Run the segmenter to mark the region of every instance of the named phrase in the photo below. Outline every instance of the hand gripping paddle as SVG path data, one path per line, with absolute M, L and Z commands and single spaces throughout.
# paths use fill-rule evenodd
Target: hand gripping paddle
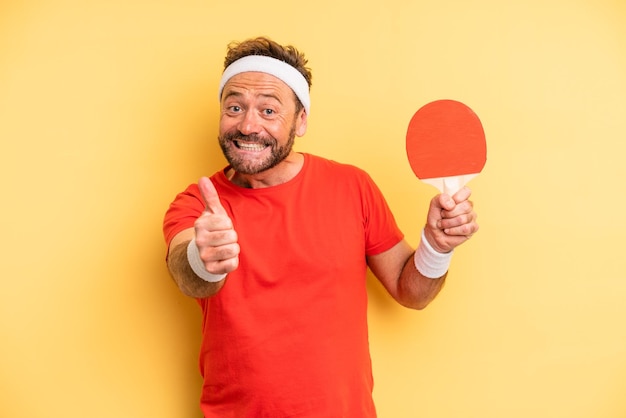
M 413 116 L 409 124 L 406 137 L 406 147 L 408 160 L 413 171 L 420 180 L 437 188 L 442 192 L 452 195 L 466 184 L 482 170 L 486 162 L 486 144 L 484 131 L 478 116 L 467 106 L 457 101 L 451 100 L 437 100 L 423 106 Z

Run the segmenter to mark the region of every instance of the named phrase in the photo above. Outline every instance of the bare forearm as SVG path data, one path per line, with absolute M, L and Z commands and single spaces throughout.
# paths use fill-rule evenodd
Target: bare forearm
M 168 268 L 172 277 L 180 289 L 185 295 L 196 298 L 204 298 L 212 296 L 218 292 L 224 284 L 225 280 L 217 282 L 208 282 L 198 277 L 193 271 L 187 259 L 187 248 L 189 241 L 187 241 L 177 245 L 171 249 L 168 258 Z
M 428 278 L 424 276 L 417 270 L 412 255 L 406 262 L 398 281 L 398 286 L 397 299 L 402 305 L 413 309 L 424 309 L 438 294 L 444 286 L 447 272 L 441 277 L 436 279 Z
M 395 300 L 405 307 L 416 309 L 423 309 L 437 296 L 445 281 L 445 276 L 435 279 L 431 279 L 420 274 L 415 265 L 415 252 L 406 241 L 402 240 L 392 248 L 380 254 L 368 257 L 368 266 Z

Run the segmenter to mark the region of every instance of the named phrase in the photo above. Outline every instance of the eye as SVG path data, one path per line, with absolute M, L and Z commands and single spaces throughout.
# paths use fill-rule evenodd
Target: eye
M 229 109 L 231 112 L 240 112 L 242 110 L 240 106 L 234 105 L 232 106 L 230 106 Z
M 272 109 L 266 109 L 263 111 L 264 115 L 269 116 L 273 115 L 276 112 Z

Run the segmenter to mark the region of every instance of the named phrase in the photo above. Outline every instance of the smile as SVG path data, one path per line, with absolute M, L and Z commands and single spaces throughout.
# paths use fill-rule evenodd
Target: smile
M 263 150 L 268 147 L 268 145 L 259 143 L 248 143 L 244 142 L 234 141 L 235 146 L 240 149 L 245 151 L 258 152 Z

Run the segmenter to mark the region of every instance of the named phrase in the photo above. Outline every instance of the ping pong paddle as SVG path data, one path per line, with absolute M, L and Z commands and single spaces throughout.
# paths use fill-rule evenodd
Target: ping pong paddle
M 406 136 L 406 148 L 408 160 L 413 171 L 420 180 L 437 188 L 442 192 L 452 195 L 466 184 L 474 177 L 481 172 L 486 162 L 486 143 L 484 131 L 479 118 L 469 107 L 460 102 L 452 100 L 438 100 L 429 103 L 420 108 L 414 115 L 409 124 Z

